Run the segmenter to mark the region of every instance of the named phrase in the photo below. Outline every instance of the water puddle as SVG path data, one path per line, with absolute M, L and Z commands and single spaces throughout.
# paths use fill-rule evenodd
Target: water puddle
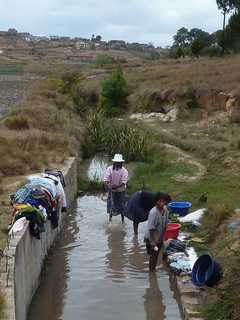
M 156 275 L 149 276 L 148 269 L 148 261 L 143 240 L 145 225 L 141 225 L 138 237 L 133 236 L 132 225 L 128 220 L 122 226 L 119 216 L 113 218 L 113 223 L 107 224 L 108 218 L 106 211 L 106 202 L 97 196 L 85 196 L 78 199 L 76 209 L 68 216 L 68 220 L 60 239 L 47 261 L 42 283 L 34 299 L 30 309 L 28 320 L 50 319 L 55 320 L 72 320 L 76 319 L 89 320 L 164 320 L 181 320 L 181 315 L 174 294 L 170 287 L 169 277 L 167 272 L 160 263 Z

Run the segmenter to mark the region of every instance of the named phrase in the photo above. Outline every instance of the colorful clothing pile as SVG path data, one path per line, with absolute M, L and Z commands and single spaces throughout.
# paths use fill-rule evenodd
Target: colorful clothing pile
M 13 218 L 11 228 L 18 219 L 25 217 L 29 222 L 30 234 L 40 240 L 40 234 L 45 231 L 45 225 L 46 219 L 49 219 L 53 228 L 58 227 L 58 212 L 60 208 L 64 208 L 66 211 L 67 203 L 65 193 L 62 183 L 66 185 L 63 177 L 59 170 L 55 170 L 50 173 L 48 168 L 48 172 L 41 175 L 28 176 L 29 183 L 25 185 L 10 196 L 12 205 L 12 212 Z

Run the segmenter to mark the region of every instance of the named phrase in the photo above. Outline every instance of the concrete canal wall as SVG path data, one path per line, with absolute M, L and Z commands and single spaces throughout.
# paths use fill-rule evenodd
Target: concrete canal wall
M 5 298 L 6 305 L 4 319 L 9 320 L 26 320 L 29 305 L 35 292 L 38 287 L 40 280 L 40 276 L 44 261 L 50 248 L 55 240 L 62 226 L 64 215 L 62 212 L 59 220 L 59 228 L 52 230 L 49 220 L 46 224 L 46 232 L 41 234 L 41 239 L 39 240 L 32 237 L 29 232 L 28 225 L 13 237 L 9 238 L 7 248 L 5 249 L 4 256 L 1 260 L 1 266 L 0 283 L 1 291 Z M 69 205 L 73 202 L 77 192 L 77 160 L 74 158 L 70 158 L 65 164 L 62 170 L 64 174 L 66 185 L 65 190 L 67 199 Z

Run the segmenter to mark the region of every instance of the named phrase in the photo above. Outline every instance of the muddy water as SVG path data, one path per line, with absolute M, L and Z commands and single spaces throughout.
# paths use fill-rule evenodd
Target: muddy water
M 107 224 L 106 203 L 100 197 L 90 196 L 78 198 L 76 208 L 69 218 L 61 238 L 48 259 L 42 283 L 34 299 L 30 309 L 28 320 L 56 319 L 71 320 L 79 319 L 84 320 L 160 320 L 164 319 L 173 320 L 181 319 L 179 308 L 170 287 L 168 274 L 160 263 L 156 275 L 149 276 L 148 269 L 148 262 L 143 241 L 144 225 L 141 225 L 138 238 L 134 237 L 130 221 L 126 221 L 123 226 L 120 222 L 120 217 L 114 217 L 111 224 Z

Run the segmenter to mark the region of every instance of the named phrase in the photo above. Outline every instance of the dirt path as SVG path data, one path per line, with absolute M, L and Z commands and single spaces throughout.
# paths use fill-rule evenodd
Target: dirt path
M 197 168 L 194 176 L 184 175 L 179 175 L 175 176 L 175 180 L 179 182 L 193 182 L 199 180 L 206 172 L 206 167 L 200 163 L 200 162 L 190 155 L 183 151 L 179 148 L 173 145 L 167 144 L 163 144 L 166 150 L 176 155 L 177 155 L 177 160 L 178 162 L 182 162 L 190 165 Z

